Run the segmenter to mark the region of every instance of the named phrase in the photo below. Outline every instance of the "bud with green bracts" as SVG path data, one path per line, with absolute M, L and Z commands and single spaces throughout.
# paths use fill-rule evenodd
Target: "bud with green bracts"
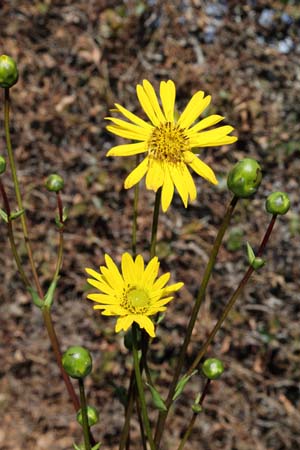
M 283 215 L 287 213 L 290 207 L 290 202 L 289 198 L 287 194 L 283 192 L 274 192 L 268 196 L 266 202 L 266 209 L 270 214 Z
M 91 427 L 99 422 L 99 414 L 96 408 L 95 408 L 91 406 L 87 406 L 87 410 L 88 422 L 89 427 Z M 77 414 L 76 418 L 78 423 L 82 426 L 83 424 L 82 414 L 82 410 L 80 409 L 77 413 Z
M 4 157 L 2 156 L 0 156 L 0 175 L 3 174 L 6 170 L 6 161 Z
M 260 185 L 262 178 L 262 171 L 260 166 L 256 160 L 249 158 L 245 158 L 236 164 L 231 170 L 228 175 L 227 182 L 228 187 L 237 197 L 244 198 L 250 197 L 256 193 Z
M 210 380 L 214 380 L 220 377 L 224 371 L 224 366 L 221 360 L 220 360 L 216 358 L 209 358 L 204 361 L 204 362 L 202 366 L 202 371 L 205 376 Z
M 9 88 L 16 84 L 18 80 L 18 71 L 16 63 L 10 56 L 5 55 L 1 55 L 0 58 L 0 87 L 5 88 Z
M 65 370 L 70 377 L 77 379 L 83 378 L 87 376 L 91 372 L 92 368 L 92 358 L 90 352 L 86 348 L 79 346 L 70 346 L 67 350 L 62 357 L 62 364 Z
M 48 176 L 46 180 L 45 185 L 48 191 L 53 192 L 58 192 L 63 189 L 64 185 L 64 181 L 62 177 L 60 175 L 56 174 L 52 174 Z

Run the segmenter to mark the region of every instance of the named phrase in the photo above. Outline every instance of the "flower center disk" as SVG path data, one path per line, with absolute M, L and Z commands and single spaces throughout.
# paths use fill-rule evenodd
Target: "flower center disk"
M 147 293 L 143 290 L 141 289 L 134 289 L 130 291 L 129 291 L 127 295 L 127 300 L 130 307 L 135 308 L 144 308 L 148 306 L 149 304 L 149 297 Z
M 162 162 L 177 164 L 184 161 L 184 157 L 183 153 L 189 150 L 189 139 L 185 135 L 185 130 L 181 129 L 179 125 L 169 122 L 157 127 L 153 131 L 148 143 L 148 147 L 149 157 Z

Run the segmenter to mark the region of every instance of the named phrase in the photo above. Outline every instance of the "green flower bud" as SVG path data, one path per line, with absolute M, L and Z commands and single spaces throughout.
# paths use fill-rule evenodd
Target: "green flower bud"
M 287 194 L 283 192 L 274 192 L 268 196 L 266 202 L 266 209 L 268 213 L 283 215 L 287 213 L 290 207 L 290 202 L 289 198 Z
M 224 366 L 221 360 L 220 360 L 216 358 L 209 358 L 204 361 L 204 362 L 202 366 L 202 371 L 205 376 L 209 379 L 212 380 L 216 379 L 220 377 L 224 371 Z
M 4 157 L 2 156 L 0 156 L 0 175 L 3 174 L 6 170 L 6 161 Z
M 17 66 L 14 60 L 10 57 L 6 55 L 1 55 L 0 58 L 0 86 L 3 88 L 9 88 L 13 86 L 18 80 L 18 71 Z
M 70 377 L 78 379 L 79 378 L 83 378 L 87 376 L 91 372 L 92 368 L 92 359 L 91 355 L 89 351 L 83 347 L 79 346 L 70 346 L 67 350 L 63 355 L 62 360 L 63 367 Z
M 88 422 L 89 427 L 91 427 L 97 423 L 98 423 L 99 419 L 99 414 L 96 408 L 95 408 L 91 406 L 87 406 L 87 410 Z M 78 423 L 82 426 L 83 426 L 82 411 L 82 409 L 80 409 L 77 413 L 77 414 L 76 418 Z
M 256 193 L 260 185 L 262 178 L 262 173 L 261 168 L 257 161 L 249 158 L 245 158 L 236 164 L 231 170 L 228 175 L 227 181 L 227 185 L 230 190 L 238 197 L 242 198 L 246 198 L 251 196 Z
M 60 175 L 54 174 L 50 174 L 46 180 L 46 181 L 45 185 L 48 191 L 53 192 L 58 192 L 63 189 L 64 185 L 64 181 L 62 177 Z

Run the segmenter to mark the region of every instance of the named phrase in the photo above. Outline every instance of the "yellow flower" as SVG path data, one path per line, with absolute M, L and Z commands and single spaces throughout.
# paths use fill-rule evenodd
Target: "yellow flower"
M 204 92 L 200 91 L 195 93 L 177 121 L 175 111 L 175 101 L 176 91 L 175 84 L 171 80 L 160 82 L 160 91 L 161 107 L 153 87 L 149 81 L 144 80 L 142 85 L 137 85 L 137 97 L 144 111 L 152 123 L 146 122 L 119 104 L 115 104 L 117 111 L 123 115 L 128 121 L 117 118 L 107 117 L 112 123 L 106 129 L 119 136 L 136 141 L 136 143 L 115 146 L 108 151 L 107 156 L 128 156 L 147 152 L 146 158 L 129 174 L 125 181 L 125 189 L 131 188 L 146 175 L 146 188 L 156 191 L 162 186 L 162 207 L 163 211 L 167 210 L 172 200 L 175 186 L 186 208 L 189 200 L 195 200 L 197 195 L 195 184 L 187 166 L 191 167 L 199 175 L 212 183 L 218 184 L 213 170 L 196 156 L 198 147 L 218 146 L 233 143 L 238 139 L 234 136 L 229 136 L 234 127 L 229 126 L 222 126 L 206 131 L 202 131 L 225 119 L 219 115 L 211 115 L 194 124 L 200 115 L 208 106 L 211 100 L 211 96 L 204 96 Z
M 118 268 L 110 257 L 106 253 L 105 258 L 106 266 L 100 266 L 100 273 L 90 268 L 84 269 L 93 278 L 88 278 L 88 283 L 100 291 L 101 293 L 88 294 L 87 298 L 97 303 L 93 309 L 101 309 L 103 315 L 111 316 L 115 315 L 120 316 L 116 323 L 115 331 L 126 330 L 135 322 L 148 333 L 151 337 L 155 336 L 154 324 L 149 317 L 166 309 L 165 305 L 173 299 L 172 294 L 183 286 L 183 283 L 178 283 L 165 287 L 170 277 L 170 273 L 166 273 L 158 278 L 159 263 L 157 257 L 152 258 L 148 265 L 144 269 L 144 262 L 142 256 L 138 255 L 134 261 L 128 252 L 122 255 L 121 265 L 122 273 L 120 273 Z

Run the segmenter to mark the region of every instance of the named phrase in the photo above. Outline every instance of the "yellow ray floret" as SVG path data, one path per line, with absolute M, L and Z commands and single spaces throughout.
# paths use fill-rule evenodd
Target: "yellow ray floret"
M 162 187 L 162 208 L 165 212 L 171 204 L 175 186 L 186 208 L 189 202 L 196 199 L 196 187 L 188 167 L 192 169 L 199 175 L 213 184 L 217 184 L 217 180 L 212 169 L 208 166 L 195 155 L 200 147 L 228 145 L 236 141 L 237 137 L 230 135 L 233 130 L 232 126 L 223 126 L 207 130 L 225 118 L 216 114 L 211 115 L 195 123 L 204 110 L 210 105 L 211 97 L 205 95 L 203 91 L 199 91 L 194 94 L 177 121 L 175 117 L 175 107 L 176 91 L 175 84 L 170 80 L 160 82 L 160 103 L 153 87 L 149 81 L 145 80 L 136 89 L 139 102 L 150 122 L 147 122 L 120 105 L 115 103 L 116 110 L 127 120 L 110 117 L 105 118 L 112 123 L 107 126 L 108 130 L 116 135 L 137 142 L 116 146 L 110 149 L 106 156 L 128 156 L 146 153 L 145 159 L 132 171 L 126 179 L 124 184 L 126 189 L 130 188 L 136 184 L 146 175 L 146 188 L 155 191 Z
M 88 294 L 87 298 L 97 303 L 93 308 L 101 310 L 103 315 L 114 316 L 119 316 L 116 323 L 115 331 L 118 332 L 122 330 L 126 331 L 134 321 L 152 337 L 156 336 L 153 321 L 148 317 L 166 310 L 166 304 L 170 302 L 173 298 L 173 294 L 183 286 L 181 282 L 167 286 L 166 285 L 170 277 L 170 272 L 158 277 L 159 264 L 157 257 L 152 258 L 145 268 L 143 257 L 139 254 L 134 260 L 129 253 L 123 253 L 121 261 L 121 273 L 109 255 L 105 254 L 105 260 L 106 266 L 100 266 L 99 272 L 89 268 L 85 269 L 90 278 L 86 279 L 88 283 L 100 292 Z

